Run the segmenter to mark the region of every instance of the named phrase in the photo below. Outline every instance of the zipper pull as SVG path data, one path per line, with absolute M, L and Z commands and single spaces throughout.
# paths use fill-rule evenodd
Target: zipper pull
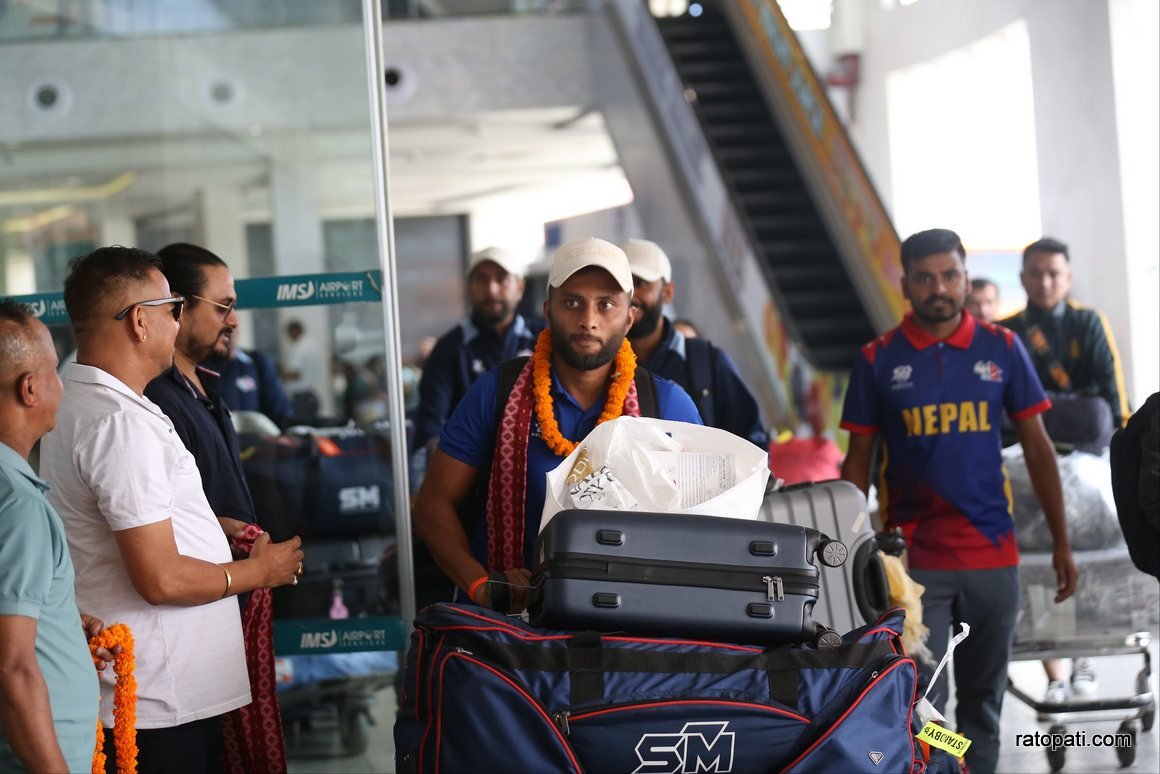
M 463 655 L 474 656 L 474 653 L 465 649 L 461 647 L 455 647 L 456 652 Z
M 784 595 L 783 582 L 781 577 L 764 576 L 762 579 L 765 583 L 767 587 L 767 600 L 771 602 L 784 600 Z
M 570 713 L 567 709 L 554 714 L 554 719 L 561 731 L 566 736 L 570 736 L 570 731 L 569 719 Z

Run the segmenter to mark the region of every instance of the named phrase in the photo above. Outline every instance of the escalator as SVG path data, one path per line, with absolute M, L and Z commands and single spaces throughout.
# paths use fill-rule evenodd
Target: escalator
M 771 289 L 814 367 L 827 370 L 848 370 L 859 347 L 876 334 L 871 316 L 856 288 L 834 238 L 794 156 L 793 148 L 783 135 L 730 24 L 715 2 L 702 2 L 702 15 L 657 19 L 657 25 L 720 172 L 730 198 Z

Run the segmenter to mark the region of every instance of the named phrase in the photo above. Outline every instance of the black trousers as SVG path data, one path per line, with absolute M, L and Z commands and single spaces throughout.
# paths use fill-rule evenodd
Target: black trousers
M 224 748 L 221 715 L 173 727 L 160 729 L 138 729 L 136 736 L 138 751 L 138 774 L 215 774 L 221 771 Z M 117 769 L 114 736 L 112 729 L 104 729 L 104 751 L 106 755 L 106 774 L 116 774 Z

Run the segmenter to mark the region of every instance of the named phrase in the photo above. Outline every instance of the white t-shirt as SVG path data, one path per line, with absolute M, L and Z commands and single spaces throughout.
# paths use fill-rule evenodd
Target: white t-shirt
M 48 497 L 62 518 L 76 574 L 76 598 L 80 611 L 102 618 L 106 626 L 122 622 L 131 628 L 135 642 L 138 729 L 167 728 L 226 713 L 251 702 L 238 603 L 234 597 L 192 607 L 149 604 L 134 589 L 112 533 L 170 518 L 178 551 L 183 555 L 221 564 L 232 560 L 227 540 L 207 501 L 196 464 L 161 409 L 101 369 L 72 363 L 64 371 L 64 391 L 55 429 L 41 443 L 41 475 L 55 485 Z M 113 669 L 101 673 L 101 722 L 112 727 Z

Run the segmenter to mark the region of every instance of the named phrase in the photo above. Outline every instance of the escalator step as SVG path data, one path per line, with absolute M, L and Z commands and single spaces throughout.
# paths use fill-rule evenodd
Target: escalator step
M 792 160 L 787 150 L 782 146 L 775 147 L 761 146 L 752 143 L 741 145 L 730 145 L 717 148 L 716 155 L 720 160 L 728 164 L 745 164 L 765 162 L 792 164 Z
M 828 239 L 828 233 L 824 224 L 818 217 L 804 217 L 795 213 L 772 213 L 750 218 L 749 222 L 752 230 L 762 241 L 775 241 L 781 239 L 790 239 L 803 237 L 817 239 Z
M 793 191 L 772 191 L 748 192 L 739 196 L 740 203 L 744 211 L 752 217 L 757 217 L 771 212 L 775 214 L 783 211 L 788 208 L 814 207 L 806 191 L 802 189 Z
M 854 308 L 861 309 L 859 297 L 851 285 L 844 287 L 834 287 L 823 290 L 802 290 L 794 292 L 783 292 L 783 297 L 792 314 L 796 319 L 831 314 L 833 309 Z
M 672 41 L 668 43 L 670 54 L 679 67 L 681 63 L 686 61 L 707 62 L 713 61 L 722 62 L 735 62 L 739 59 L 737 51 L 731 48 L 733 41 L 726 39 L 694 39 L 696 40 Z
M 680 68 L 680 73 L 683 79 L 689 82 L 698 82 L 703 78 L 724 78 L 750 80 L 747 63 L 739 58 L 732 61 L 685 62 Z
M 763 242 L 760 247 L 766 258 L 773 265 L 784 262 L 800 262 L 800 258 L 813 261 L 832 258 L 837 260 L 837 255 L 834 247 L 828 239 L 795 239 L 793 240 L 774 240 Z
M 738 81 L 728 81 L 715 78 L 697 82 L 686 81 L 686 89 L 691 90 L 696 96 L 697 100 L 703 103 L 707 101 L 727 99 L 732 100 L 742 100 L 764 106 L 761 95 L 757 90 L 755 85 L 750 82 Z
M 739 191 L 750 189 L 757 187 L 763 188 L 774 187 L 781 188 L 800 187 L 802 183 L 800 176 L 792 165 L 779 165 L 763 163 L 759 166 L 745 166 L 730 171 L 730 178 Z

